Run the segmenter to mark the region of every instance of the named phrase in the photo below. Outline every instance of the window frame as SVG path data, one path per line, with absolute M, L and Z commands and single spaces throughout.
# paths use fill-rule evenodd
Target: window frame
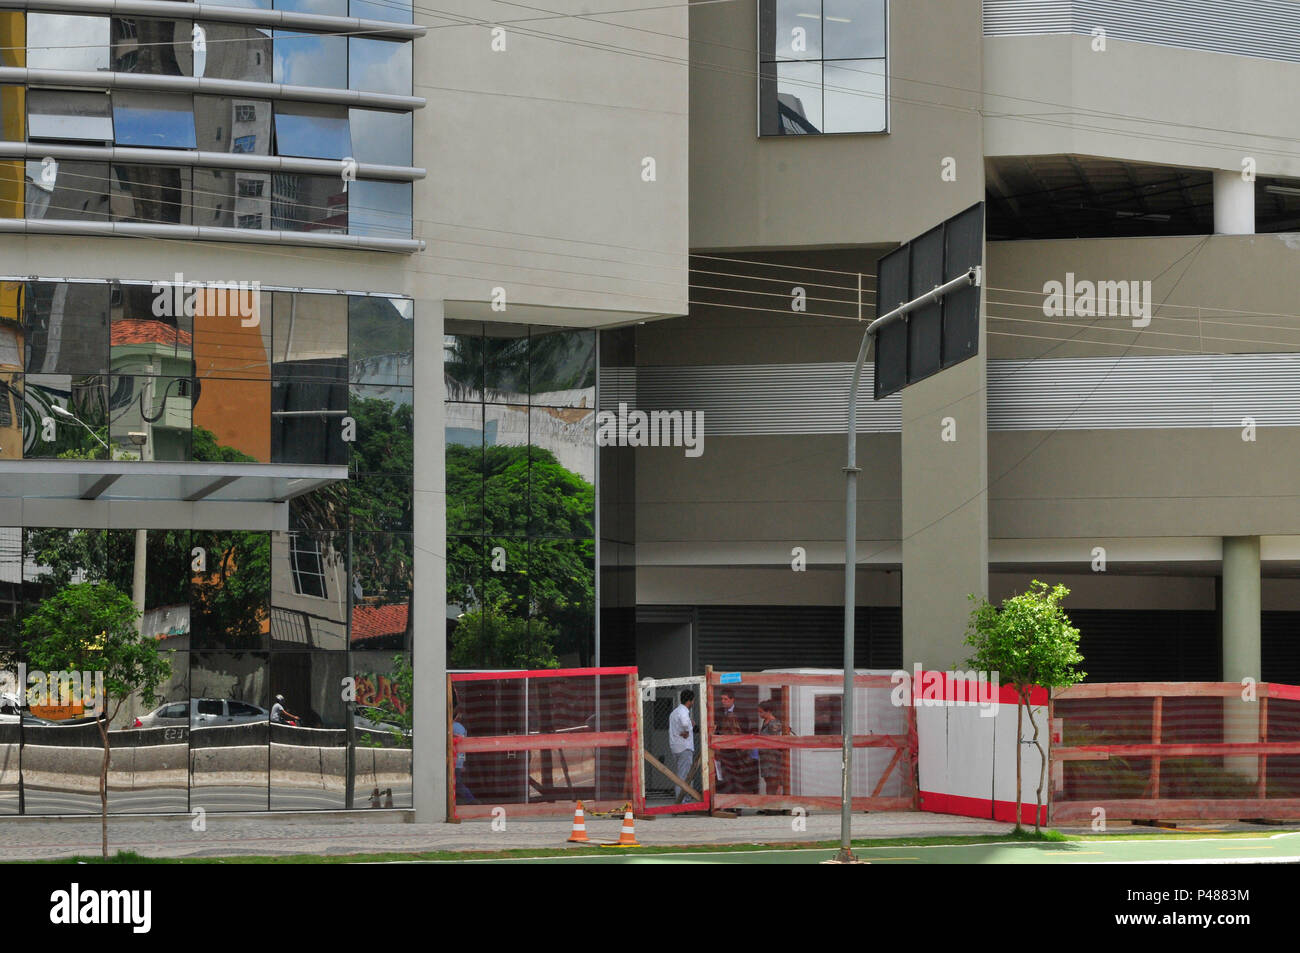
M 775 68 L 782 63 L 817 63 L 822 69 L 821 89 L 823 101 L 822 110 L 822 124 L 825 125 L 825 64 L 878 59 L 874 57 L 841 57 L 830 59 L 825 58 L 825 39 L 823 34 L 821 45 L 821 56 L 816 59 L 801 59 L 781 60 L 776 58 L 766 59 L 762 43 L 762 15 L 764 2 L 772 2 L 774 10 L 779 0 L 757 0 L 755 6 L 756 68 L 755 105 L 755 136 L 761 140 L 773 140 L 815 138 L 827 136 L 881 136 L 890 134 L 892 118 L 890 68 L 892 56 L 891 0 L 882 0 L 884 25 L 883 45 L 884 49 L 884 123 L 882 129 L 876 130 L 830 132 L 821 131 L 805 136 L 763 132 L 763 89 L 765 82 L 777 82 Z M 770 81 L 765 73 L 766 66 L 773 69 Z M 825 0 L 820 0 L 824 26 Z

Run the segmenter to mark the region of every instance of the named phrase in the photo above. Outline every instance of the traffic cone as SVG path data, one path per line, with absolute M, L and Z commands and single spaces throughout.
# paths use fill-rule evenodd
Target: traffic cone
M 633 809 L 629 803 L 625 808 L 623 823 L 618 841 L 606 844 L 601 844 L 602 847 L 641 847 L 635 838 Z
M 575 812 L 572 831 L 571 835 L 566 842 L 583 843 L 588 843 L 589 839 L 586 833 L 585 816 L 581 800 L 578 801 Z

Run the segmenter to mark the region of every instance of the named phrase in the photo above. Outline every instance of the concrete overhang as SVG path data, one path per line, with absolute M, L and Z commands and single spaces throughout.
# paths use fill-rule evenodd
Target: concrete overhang
M 87 500 L 173 503 L 180 502 L 280 503 L 348 477 L 347 466 L 279 464 L 137 461 L 55 460 L 0 460 L 0 498 Z

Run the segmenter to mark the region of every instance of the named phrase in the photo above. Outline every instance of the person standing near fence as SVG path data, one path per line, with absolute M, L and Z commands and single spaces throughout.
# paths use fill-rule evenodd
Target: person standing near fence
M 687 688 L 680 693 L 678 706 L 671 712 L 669 720 L 669 740 L 672 771 L 684 782 L 689 783 L 689 775 L 693 764 L 695 751 L 691 713 L 694 701 L 694 693 Z M 681 786 L 675 786 L 675 801 L 680 804 L 686 800 L 687 794 Z
M 764 785 L 764 793 L 768 795 L 782 796 L 786 794 L 784 787 L 785 764 L 787 756 L 787 751 L 774 749 L 761 749 L 760 754 L 760 772 Z M 771 701 L 763 701 L 758 704 L 758 713 L 760 721 L 758 732 L 764 735 L 788 735 L 792 733 L 788 726 L 783 725 L 776 715 Z

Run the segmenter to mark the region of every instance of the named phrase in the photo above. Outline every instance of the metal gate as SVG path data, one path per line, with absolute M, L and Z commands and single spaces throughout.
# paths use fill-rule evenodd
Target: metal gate
M 705 677 L 700 676 L 664 679 L 644 678 L 640 683 L 642 713 L 643 781 L 643 800 L 645 814 L 667 814 L 710 810 L 712 787 L 707 740 L 708 702 Z M 683 690 L 690 690 L 694 697 L 691 710 L 693 754 L 684 778 L 675 770 L 679 759 L 671 750 L 668 719 L 678 706 Z

